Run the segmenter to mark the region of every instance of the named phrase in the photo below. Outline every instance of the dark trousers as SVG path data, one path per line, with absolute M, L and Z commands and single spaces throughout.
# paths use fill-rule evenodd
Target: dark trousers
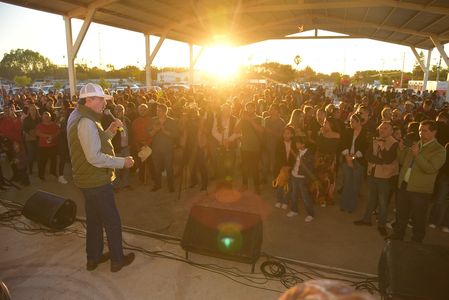
M 59 146 L 58 153 L 59 159 L 58 170 L 58 174 L 59 176 L 63 176 L 64 174 L 65 163 L 71 162 L 70 161 L 69 151 L 67 147 L 62 147 L 64 146 L 60 147 Z
M 38 149 L 38 142 L 36 141 L 26 141 L 26 146 L 28 165 L 28 169 L 31 174 L 33 171 L 33 167 L 36 160 Z
M 216 148 L 217 168 L 218 171 L 217 174 L 218 185 L 223 185 L 228 187 L 232 187 L 232 183 L 234 179 L 234 175 L 236 158 L 236 152 L 235 148 L 226 149 L 222 147 Z
M 44 178 L 45 176 L 45 171 L 46 165 L 48 160 L 50 160 L 50 174 L 57 176 L 56 171 L 56 167 L 57 147 L 55 146 L 53 147 L 39 147 L 38 158 L 38 173 L 40 178 Z
M 81 188 L 85 199 L 85 208 L 87 229 L 86 240 L 86 245 L 87 259 L 93 261 L 98 261 L 103 253 L 103 227 L 105 230 L 112 263 L 121 263 L 123 259 L 122 237 L 121 222 L 120 216 L 116 206 L 112 183 L 94 188 Z
M 378 221 L 378 227 L 385 227 L 387 219 L 388 211 L 388 207 L 389 199 L 391 195 L 392 184 L 391 179 L 377 178 L 370 176 L 368 177 L 369 197 L 367 207 L 363 219 L 370 222 L 373 211 L 378 207 L 379 208 Z
M 259 189 L 259 164 L 260 152 L 256 151 L 243 151 L 242 149 L 241 153 L 242 167 L 242 183 L 244 186 L 248 186 L 248 176 L 252 176 L 254 184 L 254 189 Z
M 206 189 L 208 185 L 207 161 L 206 158 L 206 150 L 207 149 L 198 147 L 196 150 L 195 157 L 193 160 L 192 165 L 190 172 L 191 176 L 191 186 L 196 185 L 197 181 L 197 173 L 199 173 L 201 178 L 201 187 L 202 189 Z
M 397 212 L 398 218 L 396 226 L 394 227 L 394 231 L 398 238 L 403 239 L 409 218 L 411 215 L 413 224 L 413 232 L 412 241 L 421 242 L 424 238 L 427 212 L 428 206 L 431 198 L 431 194 L 424 193 L 410 192 L 406 190 L 407 184 L 403 182 L 398 192 L 397 207 Z
M 448 205 L 449 187 L 449 175 L 442 173 L 440 173 L 437 178 L 434 197 L 435 202 L 432 208 L 430 216 L 429 223 L 438 226 L 449 227 L 449 209 Z
M 161 186 L 161 181 L 162 173 L 165 168 L 167 175 L 167 182 L 169 188 L 174 188 L 174 182 L 173 159 L 173 150 L 169 150 L 166 152 L 153 152 L 151 156 L 152 156 L 154 166 L 155 170 L 155 178 L 154 178 L 156 186 Z

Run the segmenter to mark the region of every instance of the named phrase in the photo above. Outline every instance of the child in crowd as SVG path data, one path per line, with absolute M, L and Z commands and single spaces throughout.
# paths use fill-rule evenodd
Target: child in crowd
M 315 177 L 313 173 L 314 157 L 313 153 L 306 146 L 305 138 L 297 136 L 294 140 L 296 150 L 298 151 L 294 154 L 296 160 L 291 172 L 290 183 L 292 191 L 291 204 L 291 211 L 286 215 L 290 217 L 298 215 L 298 207 L 297 202 L 300 195 L 304 203 L 307 215 L 304 222 L 310 222 L 313 220 L 314 216 L 313 202 L 310 195 L 308 186 L 310 181 Z

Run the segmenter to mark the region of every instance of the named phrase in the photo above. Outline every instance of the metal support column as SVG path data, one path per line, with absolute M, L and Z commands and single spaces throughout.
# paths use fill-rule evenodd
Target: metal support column
M 151 54 L 150 41 L 150 36 L 149 34 L 145 34 L 145 52 L 146 64 L 145 68 L 146 72 L 146 87 L 148 91 L 151 87 L 152 85 L 151 70 L 151 66 L 156 56 L 162 45 L 165 40 L 167 33 L 163 33 L 165 34 L 161 36 L 152 53 Z
M 150 50 L 150 35 L 148 34 L 144 34 L 145 38 L 145 55 L 146 63 L 145 67 L 146 79 L 146 87 L 147 91 L 151 88 L 152 84 L 151 71 Z
M 194 80 L 194 67 L 193 50 L 193 44 L 189 43 L 189 87 L 191 88 L 193 84 Z
M 415 47 L 410 47 L 414 55 L 424 74 L 426 73 L 426 68 L 417 51 Z M 423 84 L 422 91 L 426 90 L 425 89 Z
M 444 61 L 447 67 L 449 67 L 449 59 L 444 49 L 444 47 L 437 39 L 432 36 L 430 38 L 440 54 Z M 446 102 L 449 102 L 449 72 L 446 80 L 448 88 L 446 91 Z
M 189 49 L 190 53 L 189 60 L 190 64 L 189 73 L 189 85 L 191 86 L 194 82 L 194 68 L 199 58 L 200 58 L 204 51 L 204 47 L 201 47 L 199 51 L 195 57 L 194 58 L 193 51 L 193 45 L 191 44 L 189 44 Z
M 429 74 L 430 65 L 431 61 L 431 55 L 432 49 L 429 49 L 428 51 L 427 60 L 424 72 L 423 85 L 423 93 L 426 89 L 427 91 L 427 86 Z
M 90 25 L 96 10 L 96 7 L 92 7 L 87 10 L 85 19 L 76 39 L 75 43 L 73 44 L 72 34 L 71 17 L 67 16 L 63 17 L 65 22 L 66 36 L 67 53 L 69 78 L 70 92 L 72 98 L 76 93 L 76 72 L 74 64 L 74 61 L 82 43 Z
M 67 56 L 68 70 L 70 93 L 71 97 L 73 97 L 76 93 L 76 74 L 74 64 L 73 45 L 72 38 L 72 34 L 71 19 L 68 17 L 64 17 L 66 33 Z

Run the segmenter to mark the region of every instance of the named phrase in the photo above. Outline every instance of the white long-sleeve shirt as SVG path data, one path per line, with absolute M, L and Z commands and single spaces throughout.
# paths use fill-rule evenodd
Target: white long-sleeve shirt
M 78 131 L 78 137 L 87 161 L 94 166 L 100 168 L 104 168 L 117 169 L 124 168 L 125 158 L 112 156 L 101 152 L 101 142 L 97 128 L 96 124 L 91 120 L 87 118 L 82 118 L 79 122 L 77 127 Z

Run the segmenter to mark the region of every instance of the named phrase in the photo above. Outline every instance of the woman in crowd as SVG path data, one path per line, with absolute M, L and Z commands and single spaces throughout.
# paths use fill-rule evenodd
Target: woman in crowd
M 323 127 L 321 128 L 317 138 L 316 149 L 316 158 L 315 169 L 317 180 L 313 185 L 314 196 L 315 202 L 320 204 L 323 208 L 324 206 L 334 204 L 333 197 L 335 187 L 336 173 L 336 155 L 340 145 L 341 136 L 339 130 L 339 126 L 337 120 L 333 118 L 326 118 Z
M 36 134 L 36 126 L 40 123 L 41 119 L 37 106 L 30 102 L 27 106 L 27 115 L 23 121 L 23 127 L 24 137 L 27 155 L 28 170 L 31 175 L 33 171 L 34 162 L 36 161 L 38 146 L 38 138 Z
M 39 178 L 44 181 L 45 179 L 45 171 L 46 165 L 48 160 L 50 160 L 50 174 L 57 177 L 56 170 L 57 144 L 58 146 L 58 136 L 60 132 L 60 129 L 56 123 L 51 120 L 51 116 L 49 112 L 44 112 L 42 115 L 42 122 L 36 126 L 36 133 L 39 138 L 38 159 L 38 168 Z
M 304 114 L 302 110 L 298 109 L 294 109 L 291 114 L 290 119 L 287 125 L 293 127 L 295 131 L 295 136 L 306 137 L 307 135 L 305 129 L 304 118 Z
M 366 162 L 364 156 L 367 146 L 366 133 L 362 126 L 361 116 L 358 114 L 353 114 L 350 118 L 350 127 L 343 136 L 342 145 L 342 152 L 341 152 L 343 160 L 342 166 L 344 178 L 343 185 L 343 189 L 341 197 L 340 210 L 351 213 L 355 211 L 359 194 L 360 186 L 364 177 L 366 165 Z

